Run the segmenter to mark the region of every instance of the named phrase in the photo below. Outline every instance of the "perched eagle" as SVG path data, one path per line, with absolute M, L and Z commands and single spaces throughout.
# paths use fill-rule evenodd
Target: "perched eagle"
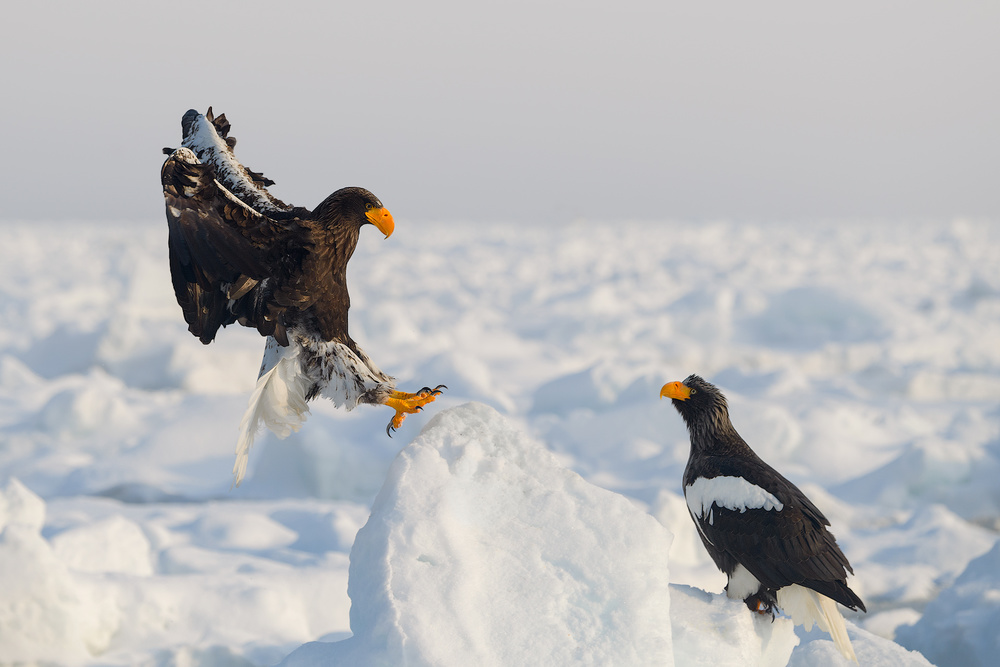
M 701 539 L 715 563 L 728 577 L 727 596 L 733 599 L 743 599 L 752 611 L 773 614 L 776 605 L 795 621 L 810 630 L 814 622 L 831 636 L 844 657 L 857 662 L 836 601 L 853 610 L 866 610 L 863 601 L 847 585 L 846 576 L 854 571 L 837 544 L 824 514 L 794 485 L 755 454 L 730 423 L 726 398 L 716 387 L 695 374 L 682 381 L 664 384 L 659 396 L 670 398 L 686 423 L 690 435 L 691 449 L 683 480 L 685 499 Z
M 400 427 L 407 414 L 417 412 L 445 387 L 424 388 L 415 394 L 396 391 L 394 379 L 380 370 L 348 334 L 349 296 L 346 279 L 347 264 L 355 249 L 362 225 L 372 224 L 387 237 L 395 230 L 392 216 L 375 195 L 361 187 L 347 187 L 333 193 L 312 210 L 285 205 L 265 189 L 274 182 L 240 164 L 234 156 L 235 137 L 229 136 L 230 125 L 224 114 L 215 117 L 211 108 L 204 115 L 190 109 L 182 118 L 182 148 L 163 150 L 168 156 L 161 171 L 169 233 L 169 260 L 174 292 L 192 334 L 208 345 L 221 327 L 234 323 L 257 329 L 267 339 L 257 384 L 241 424 L 234 468 L 236 486 L 245 475 L 250 447 L 262 422 L 281 438 L 300 428 L 308 413 L 307 401 L 321 395 L 350 410 L 360 403 L 387 405 L 397 411 L 386 429 L 387 434 Z

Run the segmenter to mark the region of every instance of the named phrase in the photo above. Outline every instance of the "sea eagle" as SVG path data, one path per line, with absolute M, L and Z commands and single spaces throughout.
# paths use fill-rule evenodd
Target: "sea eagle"
M 846 584 L 847 573 L 854 571 L 838 546 L 824 514 L 794 485 L 755 454 L 731 424 L 725 396 L 714 386 L 695 374 L 680 382 L 671 382 L 663 386 L 659 396 L 669 398 L 686 423 L 690 436 L 691 450 L 683 478 L 685 499 L 702 541 L 718 568 L 728 576 L 727 595 L 733 599 L 742 599 L 752 611 L 773 615 L 777 606 L 809 631 L 814 622 L 830 635 L 843 656 L 857 663 L 837 602 L 853 610 L 866 610 L 863 601 Z
M 393 217 L 374 194 L 358 186 L 337 190 L 312 210 L 285 205 L 265 189 L 274 182 L 243 166 L 234 156 L 235 138 L 229 135 L 230 125 L 224 114 L 215 117 L 210 107 L 204 115 L 190 109 L 182 118 L 182 147 L 163 150 L 168 156 L 161 171 L 169 234 L 169 261 L 174 292 L 190 331 L 206 345 L 214 340 L 219 328 L 234 323 L 255 328 L 267 338 L 257 384 L 241 423 L 233 472 L 237 487 L 246 473 L 249 450 L 262 423 L 282 438 L 299 429 L 308 414 L 307 401 L 322 395 L 350 411 L 360 403 L 387 405 L 397 411 L 386 428 L 387 434 L 400 427 L 406 416 L 434 400 L 444 385 L 409 394 L 395 390 L 395 380 L 379 369 L 348 334 L 349 296 L 346 279 L 347 263 L 354 252 L 362 225 L 372 224 L 388 238 L 394 230 Z

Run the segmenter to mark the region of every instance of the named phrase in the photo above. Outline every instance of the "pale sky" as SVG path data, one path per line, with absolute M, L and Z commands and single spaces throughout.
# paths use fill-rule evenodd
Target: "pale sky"
M 894 218 L 988 217 L 1000 221 L 1000 3 L 911 0 L 655 2 L 524 1 L 190 2 L 99 1 L 18 3 L 6 8 L 0 31 L 0 141 L 0 220 L 41 219 L 155 220 L 163 217 L 159 175 L 162 147 L 180 144 L 180 117 L 189 107 L 226 113 L 233 126 L 239 160 L 277 181 L 271 192 L 286 202 L 311 208 L 340 186 L 361 185 L 375 192 L 399 220 L 507 221 Z

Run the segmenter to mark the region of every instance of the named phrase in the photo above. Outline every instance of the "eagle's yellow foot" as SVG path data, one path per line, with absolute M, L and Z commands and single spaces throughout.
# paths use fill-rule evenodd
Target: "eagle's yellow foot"
M 439 385 L 434 388 L 425 387 L 416 393 L 408 393 L 396 391 L 391 392 L 389 398 L 385 400 L 384 404 L 396 410 L 396 414 L 388 424 L 386 430 L 387 435 L 391 438 L 391 433 L 401 426 L 407 414 L 415 413 L 421 411 L 424 405 L 435 400 L 438 395 L 442 393 L 441 389 L 447 389 L 446 385 Z
M 762 616 L 769 615 L 773 623 L 775 615 L 775 604 L 770 600 L 774 596 L 763 593 L 750 596 L 744 600 L 750 610 Z

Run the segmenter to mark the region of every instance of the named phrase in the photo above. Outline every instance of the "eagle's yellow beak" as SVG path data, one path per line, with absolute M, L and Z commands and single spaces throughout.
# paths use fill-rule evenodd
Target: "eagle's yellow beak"
M 678 400 L 687 400 L 690 398 L 691 392 L 689 388 L 680 381 L 676 381 L 665 384 L 661 389 L 660 398 L 667 397 Z
M 376 209 L 372 209 L 366 212 L 366 218 L 388 238 L 394 232 L 394 223 L 392 215 L 385 207 Z

